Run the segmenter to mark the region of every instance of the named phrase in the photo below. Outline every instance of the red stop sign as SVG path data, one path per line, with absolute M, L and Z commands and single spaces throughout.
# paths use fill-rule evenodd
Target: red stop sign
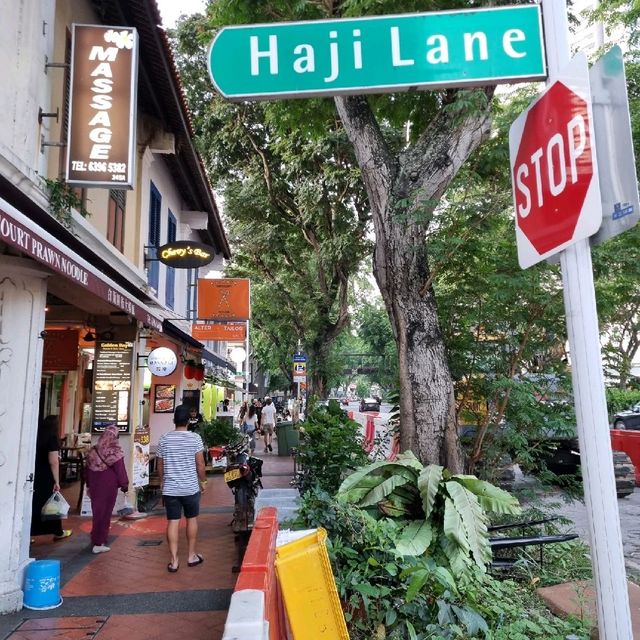
M 546 254 L 572 240 L 585 203 L 585 199 L 594 175 L 588 105 L 586 101 L 560 81 L 554 83 L 527 113 L 515 159 L 512 153 L 512 175 L 517 226 L 539 254 Z

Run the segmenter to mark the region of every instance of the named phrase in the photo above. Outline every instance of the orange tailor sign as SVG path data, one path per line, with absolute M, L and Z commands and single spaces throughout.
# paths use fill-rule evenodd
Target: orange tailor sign
M 222 279 L 198 279 L 197 308 L 199 320 L 218 320 L 239 321 L 248 320 L 250 314 L 249 279 L 239 279 L 226 278 Z
M 231 324 L 233 323 L 219 324 L 192 323 L 192 337 L 198 340 L 225 341 L 235 342 L 236 341 L 244 341 L 246 338 L 246 324 Z

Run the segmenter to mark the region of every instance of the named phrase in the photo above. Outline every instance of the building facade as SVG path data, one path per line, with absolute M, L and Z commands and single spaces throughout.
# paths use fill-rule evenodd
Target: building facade
M 155 0 L 43 0 L 4 3 L 0 32 L 0 63 L 5 78 L 0 94 L 4 117 L 0 135 L 0 417 L 0 613 L 15 611 L 22 607 L 23 572 L 29 558 L 32 486 L 38 423 L 50 413 L 59 416 L 61 446 L 76 449 L 112 421 L 118 424 L 133 480 L 133 453 L 136 434 L 144 432 L 151 444 L 172 427 L 172 407 L 183 401 L 198 404 L 202 379 L 192 371 L 206 368 L 221 375 L 236 368 L 190 335 L 190 321 L 195 318 L 196 280 L 212 269 L 221 270 L 230 250 L 216 203 L 194 144 L 190 117 Z M 72 33 L 74 24 L 134 28 L 138 57 L 132 81 L 134 112 L 132 146 L 131 186 L 70 184 L 65 181 L 72 99 Z M 206 245 L 214 258 L 208 266 L 176 269 L 158 261 L 158 246 L 182 240 Z M 111 87 L 107 43 L 98 53 L 89 76 L 101 78 L 93 85 L 95 104 L 119 106 L 119 93 L 104 101 Z M 108 131 L 108 117 L 102 112 L 90 137 L 99 146 L 90 151 L 99 157 L 118 141 L 118 130 Z M 146 356 L 157 347 L 166 347 L 175 355 L 175 369 L 149 371 Z

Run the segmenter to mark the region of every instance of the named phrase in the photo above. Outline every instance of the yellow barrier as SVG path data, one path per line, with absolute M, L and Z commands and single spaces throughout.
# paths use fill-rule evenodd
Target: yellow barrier
M 339 598 L 326 547 L 327 532 L 322 528 L 311 534 L 277 548 L 275 566 L 291 630 L 294 640 L 350 640 Z

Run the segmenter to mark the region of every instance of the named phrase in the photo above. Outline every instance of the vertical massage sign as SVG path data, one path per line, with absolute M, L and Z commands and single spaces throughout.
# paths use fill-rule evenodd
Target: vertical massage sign
M 110 27 L 73 24 L 70 107 L 67 149 L 67 183 L 85 187 L 133 188 L 135 152 L 136 96 L 138 57 L 138 38 L 136 29 L 125 27 Z

